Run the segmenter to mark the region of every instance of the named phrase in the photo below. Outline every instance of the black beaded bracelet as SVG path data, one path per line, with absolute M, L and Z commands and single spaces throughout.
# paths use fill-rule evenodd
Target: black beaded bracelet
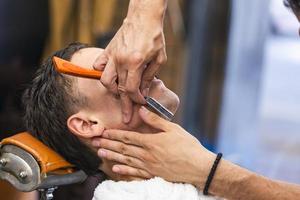
M 222 157 L 222 153 L 218 153 L 213 165 L 207 178 L 203 192 L 204 195 L 208 195 L 208 190 L 211 183 L 214 175 L 216 171 L 218 165 Z

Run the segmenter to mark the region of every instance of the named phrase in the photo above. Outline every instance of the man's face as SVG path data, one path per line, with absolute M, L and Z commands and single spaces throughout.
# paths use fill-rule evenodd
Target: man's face
M 83 109 L 88 109 L 89 111 L 100 119 L 105 126 L 105 128 L 116 128 L 130 130 L 141 131 L 150 131 L 149 128 L 145 130 L 146 124 L 142 122 L 137 112 L 141 105 L 134 104 L 134 109 L 132 121 L 128 124 L 122 123 L 121 106 L 121 102 L 119 96 L 110 92 L 103 86 L 99 80 L 96 80 L 84 78 L 76 78 L 77 82 L 75 87 L 77 88 L 79 93 L 87 98 L 88 102 L 88 106 Z M 155 79 L 152 83 L 151 87 L 149 91 L 149 95 L 159 101 L 163 105 L 167 108 L 174 113 L 176 112 L 179 102 L 177 95 L 167 88 L 165 86 L 161 80 Z M 79 66 L 86 68 L 93 69 L 93 64 L 97 57 L 103 53 L 103 49 L 99 48 L 86 48 L 80 50 L 73 55 L 71 59 L 71 62 Z
M 151 133 L 159 131 L 155 130 L 143 122 L 139 116 L 138 111 L 141 105 L 135 104 L 134 105 L 133 117 L 130 123 L 126 124 L 122 123 L 121 102 L 119 96 L 110 92 L 103 86 L 99 80 L 96 80 L 84 78 L 78 78 L 76 77 L 73 85 L 74 89 L 78 91 L 78 93 L 87 99 L 87 105 L 81 109 L 80 107 L 78 112 L 83 112 L 99 123 L 106 129 L 112 128 L 117 129 L 137 131 L 143 133 Z M 161 80 L 155 79 L 152 83 L 149 91 L 149 95 L 157 100 L 172 112 L 175 113 L 178 107 L 179 101 L 178 96 L 170 90 L 166 88 Z M 85 68 L 93 69 L 93 64 L 97 57 L 103 53 L 103 49 L 97 48 L 86 48 L 80 50 L 73 55 L 71 59 L 72 63 Z M 92 148 L 89 140 L 83 141 Z M 110 175 L 106 168 L 105 172 Z M 103 164 L 107 164 L 105 160 Z

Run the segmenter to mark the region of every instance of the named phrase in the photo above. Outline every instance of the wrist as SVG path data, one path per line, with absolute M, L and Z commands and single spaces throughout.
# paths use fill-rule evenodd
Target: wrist
M 224 159 L 222 159 L 219 164 L 218 168 L 212 181 L 209 191 L 210 194 L 225 198 L 231 199 L 232 198 L 237 198 L 242 192 L 240 191 L 248 187 L 247 186 L 256 176 L 255 174 L 228 161 Z
M 206 181 L 213 163 L 217 155 L 211 152 L 206 149 L 203 149 L 196 157 L 195 155 L 196 160 L 194 160 L 194 173 L 189 182 L 190 183 L 193 185 L 195 185 L 199 190 L 203 190 Z
M 144 24 L 145 23 L 158 23 L 163 24 L 164 17 L 167 6 L 167 0 L 130 0 L 130 1 L 127 14 L 126 19 L 130 21 L 142 20 Z

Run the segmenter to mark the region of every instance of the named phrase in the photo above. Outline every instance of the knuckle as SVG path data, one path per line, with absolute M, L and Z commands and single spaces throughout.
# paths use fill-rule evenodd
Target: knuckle
M 142 177 L 148 178 L 152 178 L 152 175 L 150 174 L 146 171 L 141 171 Z
M 152 139 L 151 141 L 149 138 L 145 138 L 141 136 L 138 137 L 140 137 L 139 142 L 146 148 L 151 149 L 153 145 Z M 144 152 L 143 150 L 143 154 L 148 154 L 148 152 Z
M 127 92 L 127 90 L 125 86 L 119 84 L 118 86 L 118 90 L 119 94 L 123 94 Z
M 156 165 L 155 161 L 152 161 L 148 163 L 148 166 L 152 173 L 153 172 L 154 172 L 157 166 Z
M 151 164 L 152 162 L 152 166 L 155 167 L 160 167 L 161 165 L 161 164 L 158 160 L 153 158 Z
M 127 151 L 127 147 L 123 144 L 120 144 L 120 153 L 124 155 L 124 153 L 125 155 Z
M 150 156 L 146 153 L 142 153 L 140 156 L 141 160 L 144 161 L 149 161 L 150 160 Z
M 142 153 L 141 153 L 140 157 L 143 162 L 146 163 L 150 163 L 154 160 L 153 155 L 146 152 L 146 151 Z M 150 151 L 154 149 L 149 149 Z
M 100 81 L 103 85 L 104 86 L 109 90 L 114 90 L 115 86 L 113 85 L 115 84 L 111 79 L 107 78 L 108 79 L 104 78 L 102 79 L 101 77 Z
M 144 174 L 143 171 L 139 169 L 137 171 L 137 176 L 140 177 L 144 177 L 145 176 L 145 172 Z
M 156 60 L 156 64 L 160 65 L 165 64 L 167 60 L 166 57 L 160 57 Z
M 126 92 L 130 94 L 134 94 L 138 91 L 138 87 L 132 86 L 133 87 L 129 86 L 126 88 Z
M 109 80 L 105 77 L 107 76 L 102 76 L 100 80 L 100 81 L 104 86 L 108 86 L 109 84 Z
M 125 163 L 129 165 L 133 163 L 132 159 L 129 157 L 127 157 L 124 159 Z
M 119 54 L 119 56 L 123 61 L 127 59 L 128 55 L 129 54 L 124 51 L 121 51 Z
M 130 141 L 129 137 L 126 135 L 125 134 L 123 140 L 125 143 L 129 143 Z
M 128 56 L 125 52 L 121 51 L 117 54 L 116 55 L 116 59 L 118 63 L 125 63 L 128 58 Z
M 133 64 L 138 64 L 142 63 L 145 59 L 144 55 L 143 54 L 139 52 L 135 52 L 135 54 L 134 52 L 130 59 L 130 63 Z

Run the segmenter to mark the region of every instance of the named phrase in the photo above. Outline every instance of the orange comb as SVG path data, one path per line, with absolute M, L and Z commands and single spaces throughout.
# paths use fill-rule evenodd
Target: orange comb
M 62 59 L 58 57 L 54 56 L 53 59 L 53 61 L 55 65 L 55 67 L 58 72 L 74 76 L 83 77 L 85 78 L 100 79 L 101 75 L 102 75 L 102 71 L 99 71 L 90 69 L 86 69 L 73 64 L 73 63 L 70 62 Z

